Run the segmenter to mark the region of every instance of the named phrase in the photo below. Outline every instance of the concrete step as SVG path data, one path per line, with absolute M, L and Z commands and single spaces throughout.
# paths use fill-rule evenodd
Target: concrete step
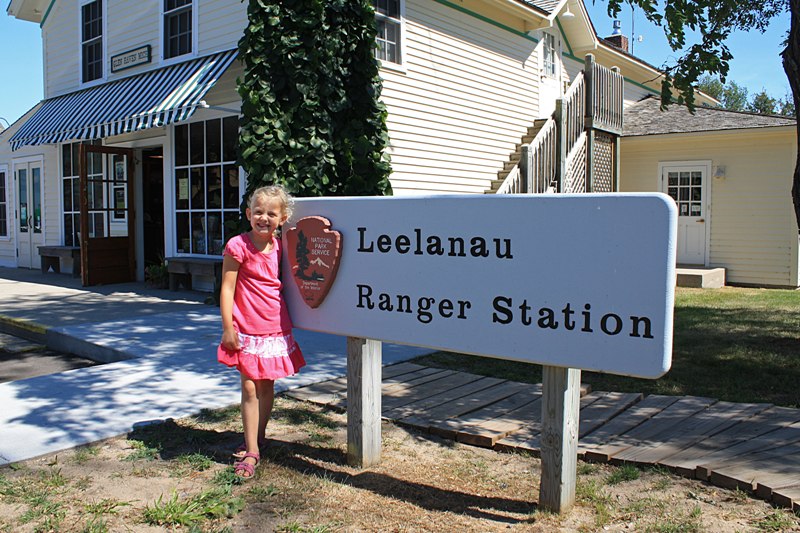
M 725 268 L 718 267 L 714 268 L 696 267 L 677 267 L 677 286 L 681 287 L 698 288 L 721 288 L 725 286 Z

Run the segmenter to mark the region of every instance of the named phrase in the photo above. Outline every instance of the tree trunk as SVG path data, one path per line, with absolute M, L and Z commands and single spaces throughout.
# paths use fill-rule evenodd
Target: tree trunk
M 793 179 L 792 196 L 798 229 L 800 230 L 800 0 L 789 0 L 791 21 L 787 47 L 782 53 L 784 69 L 790 84 L 794 101 L 797 132 L 797 159 Z

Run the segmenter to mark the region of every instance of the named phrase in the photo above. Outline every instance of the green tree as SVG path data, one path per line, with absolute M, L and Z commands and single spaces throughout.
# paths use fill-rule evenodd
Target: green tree
M 762 89 L 762 91 L 755 94 L 749 106 L 749 110 L 756 113 L 773 115 L 776 114 L 776 108 L 778 101 L 767 94 L 766 90 Z
M 732 55 L 725 42 L 732 32 L 756 29 L 764 33 L 775 17 L 790 15 L 790 26 L 784 49 L 781 53 L 785 72 L 789 81 L 798 129 L 798 157 L 794 172 L 792 192 L 797 225 L 800 229 L 800 118 L 796 115 L 800 106 L 800 0 L 662 0 L 608 0 L 608 14 L 616 19 L 623 3 L 641 8 L 648 20 L 662 28 L 671 48 L 681 54 L 674 63 L 664 65 L 661 96 L 663 105 L 670 105 L 674 90 L 677 94 L 676 101 L 694 107 L 694 86 L 702 74 L 707 73 L 719 77 L 724 84 Z M 694 43 L 687 46 L 686 31 L 692 31 L 697 37 Z
M 733 80 L 724 85 L 717 77 L 706 75 L 698 80 L 697 88 L 703 92 L 719 101 L 721 106 L 726 109 L 736 111 L 742 111 L 746 109 L 748 104 L 748 92 L 747 88 L 740 86 Z
M 391 170 L 386 149 L 388 142 L 385 107 L 380 101 L 381 83 L 378 63 L 373 54 L 376 33 L 372 3 L 368 0 L 250 0 L 248 6 L 248 25 L 239 44 L 239 54 L 244 66 L 244 73 L 237 83 L 242 102 L 240 141 L 240 162 L 248 174 L 247 195 L 261 185 L 280 183 L 297 196 L 392 194 L 388 178 Z

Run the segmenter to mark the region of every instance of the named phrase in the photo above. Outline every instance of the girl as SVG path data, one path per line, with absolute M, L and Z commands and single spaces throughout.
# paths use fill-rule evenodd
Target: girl
M 272 235 L 290 216 L 292 199 L 281 186 L 268 186 L 255 190 L 249 199 L 246 215 L 252 229 L 248 232 L 231 238 L 224 249 L 220 301 L 223 330 L 221 343 L 218 349 L 218 360 L 222 363 L 238 369 L 241 375 L 241 413 L 244 431 L 244 442 L 233 454 L 239 460 L 234 463 L 235 473 L 242 478 L 252 478 L 260 458 L 260 447 L 266 440 L 265 434 L 274 399 L 274 380 L 295 374 L 305 363 L 303 356 L 292 335 L 292 323 L 281 293 L 282 285 L 280 278 L 281 241 Z

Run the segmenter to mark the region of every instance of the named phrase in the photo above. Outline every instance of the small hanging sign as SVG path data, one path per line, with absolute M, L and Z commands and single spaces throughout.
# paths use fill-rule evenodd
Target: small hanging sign
M 295 226 L 289 229 L 286 233 L 289 260 L 291 267 L 292 276 L 304 302 L 312 309 L 317 308 L 324 300 L 334 282 L 338 269 L 341 250 L 341 235 L 338 231 L 332 230 L 330 221 L 324 217 L 316 216 L 309 216 L 299 220 Z

